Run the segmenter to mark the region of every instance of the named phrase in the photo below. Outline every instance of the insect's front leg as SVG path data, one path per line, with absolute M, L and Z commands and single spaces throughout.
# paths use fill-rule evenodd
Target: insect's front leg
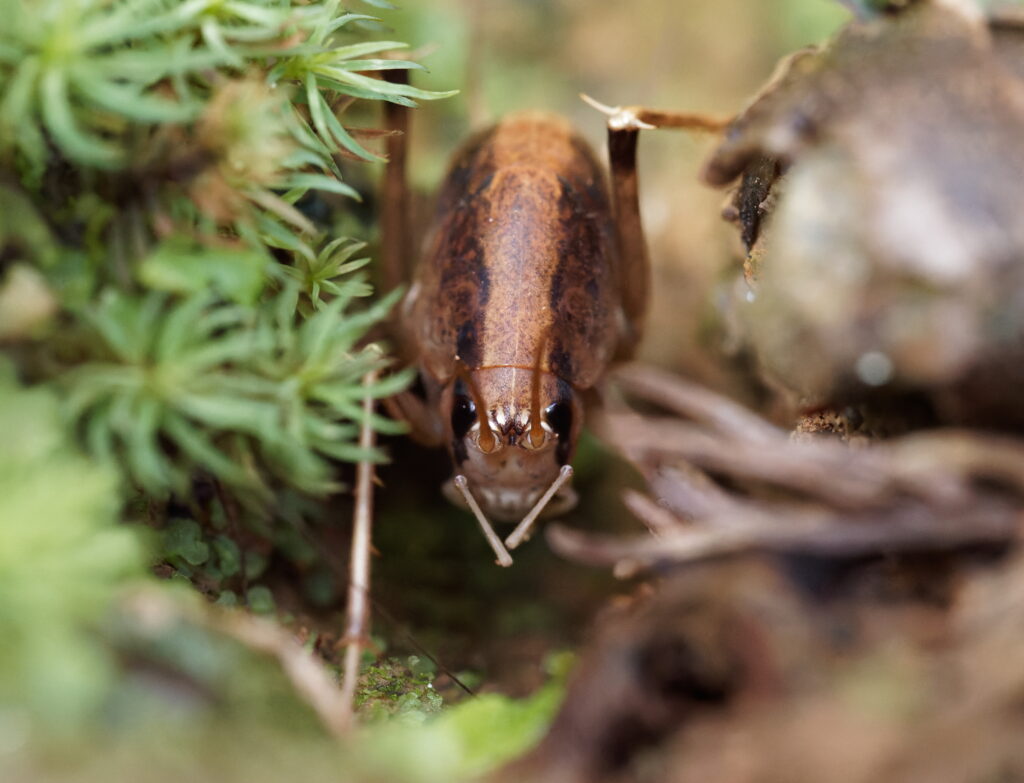
M 435 448 L 445 445 L 443 424 L 437 412 L 437 407 L 428 399 L 409 389 L 384 400 L 384 405 L 390 417 L 406 423 L 410 426 L 410 437 L 428 447 Z

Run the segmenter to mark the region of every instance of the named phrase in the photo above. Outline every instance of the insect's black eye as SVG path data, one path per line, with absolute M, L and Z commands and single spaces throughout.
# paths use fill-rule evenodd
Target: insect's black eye
M 565 441 L 569 438 L 572 427 L 572 408 L 570 403 L 566 401 L 559 401 L 552 404 L 545 409 L 545 416 L 548 424 L 561 441 Z
M 468 396 L 459 394 L 455 396 L 451 416 L 451 422 L 453 434 L 456 439 L 460 439 L 464 438 L 476 419 L 476 406 Z

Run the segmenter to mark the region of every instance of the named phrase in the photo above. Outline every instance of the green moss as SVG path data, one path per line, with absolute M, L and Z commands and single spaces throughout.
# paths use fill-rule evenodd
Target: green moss
M 0 364 L 0 430 L 5 436 L 0 454 L 0 597 L 0 703 L 20 705 L 60 732 L 77 728 L 95 714 L 115 679 L 115 655 L 95 633 L 120 589 L 143 574 L 144 552 L 137 532 L 118 524 L 119 501 L 117 475 L 111 466 L 91 462 L 70 443 L 60 417 L 58 398 L 47 390 L 19 388 L 8 364 Z
M 392 657 L 368 666 L 361 675 L 359 688 L 356 698 L 356 705 L 362 716 L 369 721 L 379 721 L 385 718 L 397 718 L 404 723 L 415 724 L 422 723 L 428 715 L 438 712 L 442 707 L 443 699 L 432 687 L 433 674 L 428 671 L 416 671 L 419 660 L 414 655 L 403 661 Z
M 425 719 L 391 721 L 371 728 L 361 738 L 357 766 L 368 774 L 413 783 L 472 779 L 493 770 L 528 750 L 538 742 L 549 725 L 564 695 L 565 683 L 572 660 L 572 655 L 558 654 L 548 661 L 549 681 L 529 697 L 520 700 L 492 693 L 478 695 Z M 388 690 L 392 705 L 399 707 L 423 682 L 407 675 L 389 679 Z

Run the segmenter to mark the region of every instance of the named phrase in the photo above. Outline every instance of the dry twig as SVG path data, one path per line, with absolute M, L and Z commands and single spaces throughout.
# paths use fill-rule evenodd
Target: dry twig
M 302 646 L 290 632 L 276 623 L 238 610 L 223 609 L 213 605 L 182 602 L 160 590 L 142 588 L 133 592 L 124 603 L 125 610 L 139 620 L 141 627 L 158 630 L 168 628 L 181 621 L 192 623 L 232 638 L 249 648 L 275 657 L 297 694 L 316 714 L 325 728 L 336 737 L 343 736 L 349 723 L 349 711 L 330 673 L 320 660 Z
M 623 388 L 635 396 L 690 419 L 644 416 L 634 413 L 606 413 L 596 424 L 601 433 L 639 466 L 656 498 L 630 493 L 625 504 L 655 535 L 636 539 L 598 538 L 553 525 L 548 533 L 553 547 L 567 556 L 597 564 L 613 564 L 621 575 L 658 563 L 687 562 L 748 550 L 850 555 L 887 551 L 952 549 L 974 544 L 1014 540 L 1024 517 L 1024 446 L 1010 438 L 963 430 L 943 430 L 920 433 L 854 450 L 836 440 L 795 440 L 732 401 L 670 375 L 646 368 L 628 367 L 619 374 Z M 711 476 L 727 479 L 725 486 Z
M 341 696 L 345 709 L 345 728 L 349 728 L 352 724 L 355 689 L 359 674 L 359 664 L 368 626 L 368 600 L 370 571 L 374 465 L 368 458 L 358 462 L 355 489 L 355 507 L 353 517 L 353 533 L 350 564 L 348 597 L 346 611 L 347 618 L 346 633 L 347 648 L 345 653 Z M 373 449 L 375 442 L 375 433 L 371 421 L 374 404 L 373 396 L 368 393 L 363 402 L 363 419 L 360 435 L 360 448 L 367 452 Z M 370 371 L 364 378 L 363 385 L 369 389 L 377 380 L 377 371 Z

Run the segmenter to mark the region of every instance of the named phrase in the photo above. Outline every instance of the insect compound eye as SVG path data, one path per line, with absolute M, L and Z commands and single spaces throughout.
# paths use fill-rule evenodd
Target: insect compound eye
M 472 400 L 466 395 L 459 394 L 455 396 L 451 416 L 451 423 L 453 435 L 456 439 L 460 439 L 464 438 L 476 420 L 476 407 Z
M 545 416 L 548 424 L 560 440 L 564 442 L 569 438 L 572 427 L 572 421 L 573 417 L 571 404 L 568 401 L 560 400 L 548 406 L 545 410 Z

